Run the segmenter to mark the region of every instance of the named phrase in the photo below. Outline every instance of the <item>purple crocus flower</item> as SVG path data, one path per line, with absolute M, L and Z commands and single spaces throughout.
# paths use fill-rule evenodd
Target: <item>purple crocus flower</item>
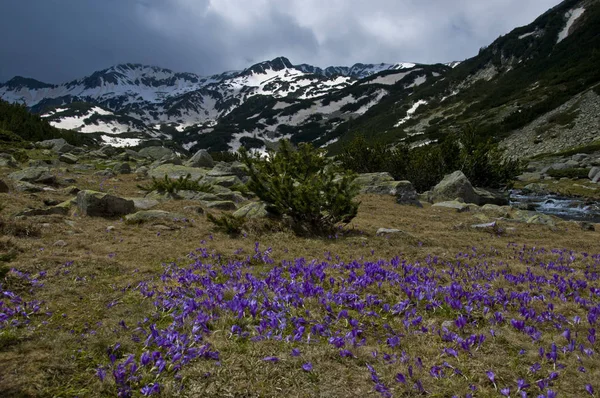
M 503 396 L 509 397 L 510 395 L 510 388 L 506 387 L 508 388 L 501 389 L 500 391 Z
M 495 383 L 495 374 L 494 372 L 490 370 L 491 371 L 487 371 L 486 374 L 489 379 L 492 383 Z
M 263 358 L 263 361 L 272 362 L 278 362 L 279 360 L 279 358 L 274 356 L 268 356 Z
M 585 387 L 586 392 L 587 392 L 591 395 L 595 394 L 594 393 L 594 389 L 591 384 L 586 384 Z
M 301 353 L 299 349 L 295 348 L 293 350 L 292 348 L 291 354 L 293 357 L 297 357 L 300 356 Z
M 313 367 L 312 363 L 308 362 L 302 365 L 302 369 L 307 372 L 308 372 L 312 371 Z
M 404 375 L 402 373 L 398 373 L 395 378 L 395 379 L 397 382 L 405 384 L 406 383 L 406 379 Z

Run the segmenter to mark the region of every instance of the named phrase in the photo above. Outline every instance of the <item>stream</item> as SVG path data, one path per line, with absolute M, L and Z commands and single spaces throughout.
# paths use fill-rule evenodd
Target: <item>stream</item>
M 519 190 L 512 190 L 509 197 L 510 205 L 513 207 L 531 210 L 546 214 L 557 216 L 566 220 L 572 220 L 585 221 L 595 223 L 600 223 L 600 202 L 582 198 L 567 197 L 550 194 L 543 195 L 525 194 Z

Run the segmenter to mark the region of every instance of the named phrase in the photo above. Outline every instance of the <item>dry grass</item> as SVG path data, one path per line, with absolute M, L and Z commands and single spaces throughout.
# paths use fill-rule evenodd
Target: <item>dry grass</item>
M 188 254 L 201 246 L 228 259 L 241 258 L 253 252 L 256 240 L 264 248 L 271 246 L 274 263 L 299 257 L 322 260 L 330 256 L 344 261 L 389 259 L 399 256 L 410 261 L 422 261 L 428 256 L 437 256 L 442 260 L 454 260 L 457 253 L 470 251 L 474 245 L 481 252 L 496 252 L 495 261 L 509 262 L 515 271 L 526 270 L 525 266 L 515 261 L 515 249 L 508 244 L 513 242 L 530 247 L 567 248 L 580 252 L 600 253 L 599 232 L 582 231 L 573 223 L 561 223 L 555 228 L 537 225 L 503 223 L 504 228 L 515 228 L 499 235 L 471 229 L 468 225 L 482 222 L 475 215 L 427 206 L 422 209 L 396 205 L 391 197 L 364 195 L 358 216 L 335 238 L 299 238 L 285 231 L 255 234 L 233 238 L 219 232 L 202 216 L 183 208 L 197 203 L 186 201 L 168 201 L 156 208 L 185 214 L 192 221 L 173 223 L 164 226 L 128 225 L 121 221 L 72 215 L 66 218 L 54 216 L 15 222 L 8 216 L 27 207 L 41 207 L 44 199 L 67 200 L 68 196 L 56 191 L 37 194 L 0 194 L 5 207 L 2 211 L 2 233 L 14 236 L 0 241 L 0 249 L 15 249 L 16 257 L 4 265 L 43 281 L 42 287 L 33 287 L 17 273 L 9 272 L 0 281 L 4 287 L 28 299 L 34 298 L 43 302 L 40 314 L 31 316 L 29 325 L 17 328 L 0 329 L 0 397 L 85 396 L 114 396 L 114 384 L 101 382 L 93 375 L 96 365 L 107 362 L 106 348 L 119 342 L 122 354 L 139 352 L 140 346 L 130 338 L 136 323 L 153 314 L 154 308 L 150 300 L 144 300 L 135 288 L 143 280 L 159 285 L 164 263 L 189 264 Z M 220 367 L 212 361 L 199 361 L 182 371 L 188 387 L 182 394 L 188 396 L 365 396 L 373 394 L 373 384 L 364 365 L 373 361 L 372 351 L 378 346 L 365 346 L 353 351 L 355 358 L 349 361 L 339 358 L 338 350 L 327 344 L 301 345 L 302 357 L 289 356 L 292 345 L 274 341 L 254 343 L 233 338 L 227 332 L 232 319 L 222 319 L 208 340 L 220 353 Z M 443 378 L 437 385 L 425 383 L 425 388 L 436 396 L 449 396 L 471 384 L 485 385 L 485 371 L 491 366 L 503 370 L 521 369 L 523 363 L 536 360 L 536 347 L 520 335 L 507 328 L 500 330 L 496 342 L 490 345 L 475 359 L 462 358 L 464 377 Z M 73 175 L 80 189 L 102 189 L 124 196 L 141 196 L 132 175 L 107 180 L 87 174 Z M 402 346 L 409 356 L 426 359 L 440 359 L 440 347 L 431 344 L 430 336 L 423 333 Z M 406 372 L 405 365 L 376 367 L 382 379 L 391 380 L 398 371 Z M 584 376 L 569 371 L 561 376 L 560 386 L 576 395 L 578 390 L 567 385 L 570 379 L 574 384 Z M 402 233 L 390 236 L 374 236 L 379 227 L 401 229 Z M 451 319 L 456 314 L 440 312 L 429 321 L 436 322 Z M 273 354 L 283 359 L 275 365 L 261 359 Z M 392 391 L 397 396 L 412 396 L 411 390 L 398 388 Z M 304 372 L 300 366 L 309 360 L 315 366 L 312 372 Z M 400 297 L 401 292 L 379 291 L 381 297 Z M 600 368 L 592 362 L 585 366 L 600 378 Z M 489 387 L 478 396 L 499 395 Z M 178 391 L 166 389 L 162 396 L 177 396 Z M 37 227 L 39 235 L 18 232 Z M 516 354 L 522 347 L 528 352 L 524 357 Z M 579 309 L 564 307 L 564 311 L 578 313 Z M 385 319 L 394 328 L 399 320 Z M 268 269 L 263 266 L 253 270 L 258 274 Z M 520 370 L 513 370 L 514 379 L 522 375 Z M 61 239 L 65 245 L 54 245 Z

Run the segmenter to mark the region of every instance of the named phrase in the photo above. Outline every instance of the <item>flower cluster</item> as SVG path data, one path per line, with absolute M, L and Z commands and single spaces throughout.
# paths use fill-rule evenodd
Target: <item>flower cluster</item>
M 496 261 L 493 249 L 480 253 L 474 248 L 445 260 L 432 255 L 415 262 L 396 257 L 389 260 L 361 261 L 322 261 L 297 258 L 276 264 L 271 258 L 269 249 L 262 252 L 257 242 L 254 254 L 241 261 L 228 261 L 202 247 L 190 255 L 190 265 L 166 264 L 158 285 L 146 281 L 138 286 L 139 292 L 153 303 L 156 311 L 132 330 L 140 342 L 140 353 L 117 356 L 118 346 L 110 347 L 108 363 L 99 366 L 97 373 L 102 380 L 110 370 L 121 396 L 130 396 L 135 389 L 145 396 L 160 392 L 163 376 L 170 375 L 177 379 L 182 368 L 196 360 L 219 360 L 219 355 L 207 341 L 215 324 L 227 322 L 229 338 L 255 342 L 273 340 L 295 347 L 303 344 L 323 344 L 336 350 L 344 361 L 353 361 L 365 347 L 378 346 L 366 368 L 376 391 L 386 397 L 399 390 L 409 394 L 425 394 L 437 383 L 455 377 L 478 381 L 461 394 L 468 397 L 480 388 L 494 389 L 499 396 L 555 396 L 560 389 L 559 381 L 568 370 L 585 374 L 597 361 L 597 327 L 600 320 L 600 256 L 512 245 L 514 268 L 507 261 Z M 472 361 L 486 362 L 485 352 L 494 351 L 501 343 L 500 334 L 515 336 L 528 350 L 519 347 L 520 362 L 526 365 L 518 373 L 528 377 L 510 379 L 501 369 L 478 370 L 467 365 Z M 426 339 L 442 348 L 437 356 L 416 353 L 409 348 L 415 339 Z M 577 387 L 579 394 L 594 395 L 591 377 L 589 382 Z M 385 378 L 381 369 L 392 365 L 395 377 Z M 301 368 L 306 372 L 314 372 L 313 362 L 305 362 Z M 276 355 L 263 358 L 275 365 L 280 361 Z M 293 356 L 301 355 L 294 347 Z

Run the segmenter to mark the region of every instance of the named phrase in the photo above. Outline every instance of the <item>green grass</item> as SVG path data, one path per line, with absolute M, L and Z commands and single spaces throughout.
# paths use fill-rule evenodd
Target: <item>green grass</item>
M 590 169 L 591 168 L 566 168 L 568 169 L 556 170 L 552 169 L 548 171 L 548 175 L 554 178 L 564 178 L 564 177 L 572 179 L 587 179 Z

